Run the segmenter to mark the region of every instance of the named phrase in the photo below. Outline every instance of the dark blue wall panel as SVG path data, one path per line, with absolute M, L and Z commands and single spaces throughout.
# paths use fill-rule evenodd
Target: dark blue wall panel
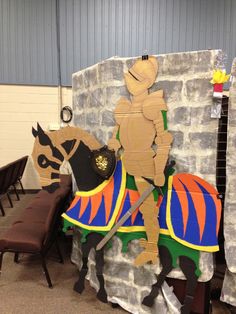
M 0 83 L 21 84 L 57 85 L 57 61 L 56 38 L 56 0 L 0 0 Z
M 123 56 L 131 56 L 142 55 L 146 49 L 149 54 L 217 48 L 224 49 L 228 56 L 228 70 L 230 70 L 232 60 L 236 55 L 236 0 L 59 0 L 60 61 L 62 85 L 71 85 L 71 79 L 72 73 L 114 55 Z M 56 23 L 56 0 L 0 0 L 0 82 L 4 83 L 58 85 L 57 72 Z
M 61 25 L 61 42 L 66 44 L 61 51 L 62 57 L 62 83 L 71 85 L 71 73 L 114 55 L 125 56 L 142 55 L 146 49 L 149 54 L 154 54 L 183 51 L 206 49 L 223 49 L 228 55 L 227 69 L 230 71 L 232 59 L 236 54 L 236 0 L 230 0 L 60 0 L 62 13 L 60 21 Z

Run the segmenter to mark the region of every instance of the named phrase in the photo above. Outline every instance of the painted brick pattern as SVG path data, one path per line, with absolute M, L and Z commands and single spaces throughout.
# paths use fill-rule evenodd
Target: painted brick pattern
M 203 51 L 158 55 L 159 70 L 157 78 L 150 92 L 160 89 L 164 89 L 164 95 L 168 108 L 168 128 L 174 136 L 174 140 L 170 155 L 176 162 L 176 171 L 195 173 L 215 185 L 216 169 L 216 155 L 218 120 L 210 117 L 213 89 L 210 83 L 215 60 L 219 50 Z M 102 143 L 106 143 L 111 136 L 114 124 L 113 111 L 121 95 L 129 99 L 129 94 L 126 88 L 123 76 L 129 67 L 135 62 L 135 58 L 111 58 L 84 70 L 73 74 L 73 83 L 72 90 L 73 96 L 74 124 L 94 134 Z M 138 242 L 131 243 L 127 254 L 121 254 L 119 239 L 114 238 L 114 247 L 106 252 L 106 260 L 107 264 L 105 272 L 108 294 L 111 298 L 132 313 L 150 313 L 154 312 L 165 313 L 161 297 L 156 300 L 155 309 L 150 310 L 140 304 L 141 299 L 150 289 L 150 283 L 156 280 L 154 274 L 160 273 L 160 267 L 147 265 L 138 269 L 132 266 L 132 262 L 140 250 Z M 207 281 L 212 277 L 213 271 L 212 254 L 202 252 L 200 264 L 202 272 L 201 281 Z M 90 268 L 89 278 L 92 285 L 96 287 L 94 268 Z M 176 278 L 184 278 L 183 273 L 176 269 L 169 276 Z M 135 312 L 129 297 L 130 295 L 136 307 Z M 92 257 L 89 264 L 94 265 Z M 74 240 L 79 245 L 76 235 Z M 122 289 L 125 295 L 120 295 Z M 71 255 L 75 257 L 75 250 Z
M 226 272 L 221 297 L 222 301 L 229 303 L 236 306 L 236 200 L 235 196 L 236 186 L 236 157 L 235 153 L 236 149 L 236 57 L 233 62 L 231 73 L 232 77 L 232 81 L 229 95 L 228 124 L 227 154 L 226 177 L 226 188 L 224 216 L 224 226 L 225 248 L 225 253 L 228 270 Z

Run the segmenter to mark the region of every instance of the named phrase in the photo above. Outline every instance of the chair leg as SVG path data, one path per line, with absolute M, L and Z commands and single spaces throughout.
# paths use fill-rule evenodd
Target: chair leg
M 18 201 L 19 199 L 20 201 L 20 198 L 15 185 L 13 185 L 14 191 L 16 195 Z
M 7 191 L 7 196 L 11 207 L 13 208 L 13 204 L 11 198 L 10 199 L 10 195 Z
M 18 181 L 21 187 L 23 195 L 24 193 L 25 195 L 25 191 L 24 188 L 20 179 L 18 179 Z
M 211 288 L 210 281 L 209 281 L 205 283 L 205 288 L 204 303 L 204 313 L 210 313 L 210 301 L 209 303 L 210 298 Z
M 14 257 L 14 261 L 15 263 L 19 263 L 19 253 L 17 253 L 19 252 L 15 253 Z
M 5 217 L 5 212 L 1 202 L 1 199 L 0 201 L 0 209 L 3 217 L 4 215 Z
M 58 256 L 59 256 L 59 261 L 60 263 L 64 264 L 64 262 L 62 254 L 57 240 L 55 240 L 55 244 Z
M 3 260 L 3 256 L 4 252 L 1 252 L 0 255 L 0 276 L 1 274 L 2 264 Z
M 46 266 L 45 258 L 41 253 L 41 259 L 42 265 L 46 278 L 48 285 L 49 288 L 52 288 L 53 287 L 52 284 L 49 274 L 48 270 Z

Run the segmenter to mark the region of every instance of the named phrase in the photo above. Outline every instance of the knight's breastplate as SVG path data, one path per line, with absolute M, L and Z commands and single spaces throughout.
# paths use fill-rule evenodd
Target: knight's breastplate
M 131 151 L 135 152 L 142 151 L 149 151 L 153 143 L 155 136 L 155 128 L 153 122 L 145 118 L 142 113 L 141 108 L 137 108 L 136 106 L 132 106 L 130 112 L 124 117 L 120 126 L 120 140 L 121 144 L 125 151 Z

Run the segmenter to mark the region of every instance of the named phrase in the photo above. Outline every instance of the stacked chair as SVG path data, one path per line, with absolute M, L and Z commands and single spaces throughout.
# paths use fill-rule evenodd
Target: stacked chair
M 49 193 L 45 190 L 40 190 L 31 201 L 27 207 L 23 211 L 20 215 L 6 231 L 0 239 L 0 274 L 2 265 L 4 253 L 9 252 L 14 253 L 14 262 L 19 263 L 19 253 L 25 253 L 37 255 L 40 257 L 43 270 L 45 274 L 48 285 L 51 289 L 52 284 L 46 264 L 46 256 L 50 248 L 54 243 L 59 257 L 59 262 L 63 263 L 63 259 L 58 246 L 57 239 L 58 232 L 60 231 L 61 221 L 61 215 L 67 206 L 68 207 L 71 200 L 71 176 L 67 175 L 61 175 L 61 181 L 60 186 L 54 193 Z
M 25 193 L 21 180 L 21 179 L 23 175 L 28 158 L 28 156 L 25 156 L 0 168 L 0 209 L 3 216 L 5 215 L 5 213 L 1 200 L 6 195 L 9 201 L 11 207 L 13 207 L 13 204 L 10 195 L 10 189 L 12 189 L 13 188 L 17 198 L 19 200 L 20 198 L 16 187 L 19 183 L 22 190 L 22 193 Z

